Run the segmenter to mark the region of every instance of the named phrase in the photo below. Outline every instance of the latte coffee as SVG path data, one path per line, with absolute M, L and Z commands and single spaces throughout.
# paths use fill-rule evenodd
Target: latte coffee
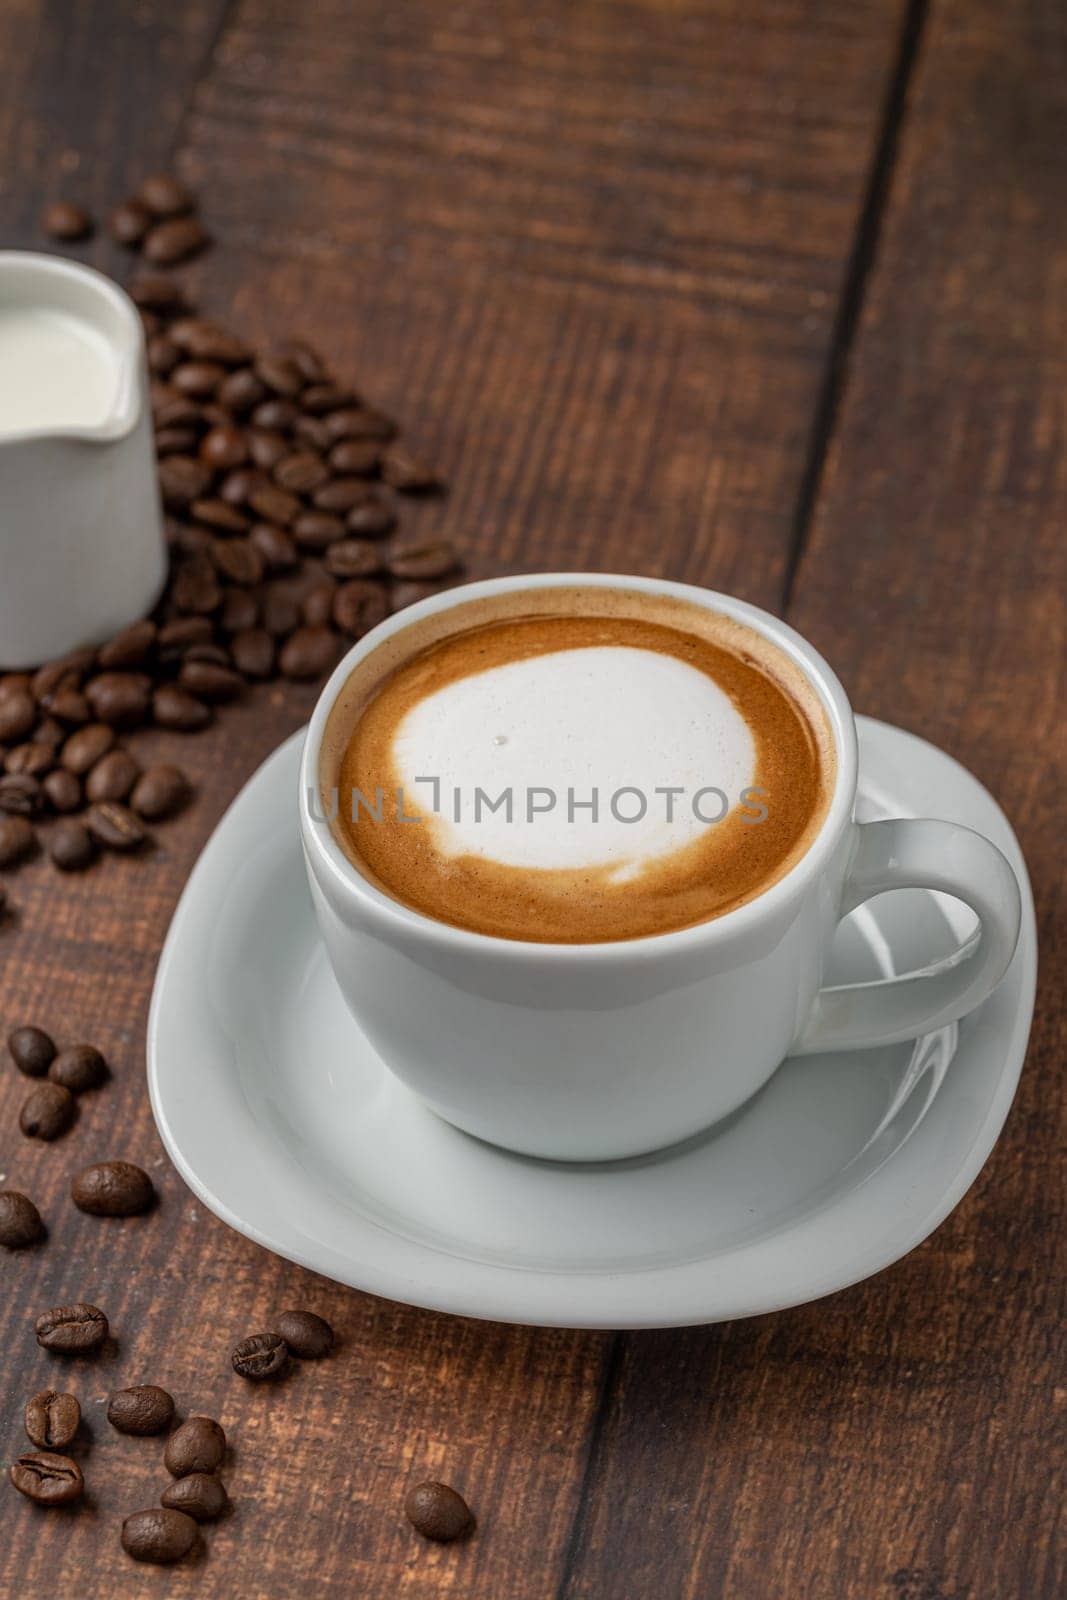
M 673 596 L 575 585 L 512 592 L 457 605 L 400 629 L 356 666 L 332 707 L 322 747 L 320 778 L 322 810 L 348 859 L 377 889 L 427 917 L 490 936 L 538 942 L 597 943 L 639 938 L 692 926 L 728 912 L 766 891 L 800 859 L 818 834 L 834 787 L 835 747 L 821 700 L 803 672 L 761 634 L 722 614 Z

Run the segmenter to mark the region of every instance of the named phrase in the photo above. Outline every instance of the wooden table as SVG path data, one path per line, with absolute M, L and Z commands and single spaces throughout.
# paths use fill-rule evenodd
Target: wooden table
M 788 616 L 837 666 L 857 706 L 932 738 L 970 766 L 1004 803 L 1030 860 L 1045 951 L 1039 1010 L 1023 1084 L 1003 1138 L 977 1185 L 933 1238 L 888 1272 L 817 1304 L 743 1323 L 647 1334 L 564 1333 L 466 1322 L 379 1301 L 313 1278 L 232 1233 L 194 1201 L 161 1155 L 143 1084 L 143 1035 L 154 966 L 180 886 L 222 810 L 264 755 L 307 716 L 311 690 L 266 689 L 183 749 L 200 797 L 153 858 L 62 881 L 41 864 L 9 880 L 19 917 L 0 932 L 0 1027 L 35 1018 L 109 1051 L 116 1081 L 61 1145 L 32 1146 L 15 1129 L 23 1081 L 3 1070 L 0 1171 L 38 1197 L 52 1227 L 48 1247 L 4 1260 L 0 1318 L 3 1435 L 10 1456 L 22 1447 L 22 1401 L 56 1374 L 31 1334 L 35 1311 L 83 1296 L 106 1307 L 119 1337 L 114 1357 L 64 1369 L 90 1417 L 89 1506 L 49 1517 L 5 1493 L 0 1528 L 0 1591 L 4 1596 L 453 1597 L 507 1600 L 1040 1600 L 1065 1591 L 1056 1446 L 1063 1399 L 1061 1075 L 1067 1034 L 1062 818 L 1067 769 L 1062 700 L 1067 572 L 1067 15 L 1056 0 L 704 0 L 191 0 L 166 8 L 132 0 L 5 0 L 0 6 L 0 208 L 4 244 L 35 246 L 41 199 L 63 193 L 103 211 L 143 174 L 171 162 L 201 189 L 218 248 L 189 274 L 205 305 L 254 335 L 300 333 L 326 344 L 446 470 L 453 493 L 421 523 L 462 539 L 472 575 L 563 566 L 667 575 L 727 589 Z M 235 1517 L 211 1531 L 207 1556 L 165 1574 L 132 1566 L 118 1547 L 119 1518 L 159 1493 L 159 1444 L 114 1435 L 98 1403 L 113 1386 L 152 1379 L 172 1387 L 182 1409 L 219 1415 L 232 1435 Z M 231 1342 L 299 1301 L 320 1307 L 344 1335 L 337 1357 L 273 1393 L 242 1386 L 227 1368 Z M 158 1213 L 114 1228 L 75 1213 L 64 1196 L 74 1166 L 118 1153 L 146 1162 L 163 1192 Z M 440 1475 L 465 1487 L 481 1519 L 476 1539 L 455 1549 L 422 1546 L 398 1512 L 411 1476 Z M 118 255 L 101 241 L 79 254 L 119 272 Z

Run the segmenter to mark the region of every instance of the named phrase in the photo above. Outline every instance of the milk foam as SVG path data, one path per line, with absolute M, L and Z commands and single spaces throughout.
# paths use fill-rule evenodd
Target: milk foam
M 729 697 L 707 674 L 670 655 L 643 648 L 601 646 L 560 650 L 470 674 L 425 697 L 401 719 L 392 742 L 392 764 L 409 806 L 427 817 L 437 848 L 448 856 L 473 855 L 505 865 L 535 869 L 607 868 L 617 883 L 638 876 L 647 864 L 688 845 L 714 825 L 694 814 L 691 796 L 710 786 L 724 791 L 732 808 L 755 779 L 757 752 L 751 731 Z M 642 819 L 622 822 L 611 810 L 611 798 L 623 789 L 638 789 L 648 802 Z M 513 819 L 484 807 L 476 820 L 474 798 L 477 787 L 492 799 L 510 787 L 514 795 Z M 527 791 L 554 790 L 555 808 L 527 816 Z M 641 809 L 637 795 L 619 796 L 618 813 L 631 818 Z M 674 801 L 673 821 L 666 821 L 667 800 L 655 790 L 670 786 L 686 791 Z M 441 813 L 430 816 L 431 786 L 416 779 L 439 778 Z M 582 805 L 596 789 L 600 800 L 597 821 Z M 716 799 L 701 802 L 705 818 L 719 814 Z M 579 804 L 568 814 L 568 790 Z M 454 789 L 462 795 L 457 821 Z
M 41 306 L 14 305 L 0 308 L 0 435 L 33 428 L 88 426 L 102 422 L 114 407 L 119 382 L 118 363 L 106 339 L 83 319 L 62 311 Z

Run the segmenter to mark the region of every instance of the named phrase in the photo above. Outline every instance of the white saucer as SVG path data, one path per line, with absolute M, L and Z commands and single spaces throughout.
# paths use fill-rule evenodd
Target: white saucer
M 925 1239 L 957 1204 L 982 1167 L 1006 1118 L 1024 1056 L 1033 1003 L 1037 948 L 1032 903 L 1021 853 L 1005 817 L 981 785 L 952 759 L 910 734 L 860 717 L 861 816 L 930 814 L 956 819 L 986 833 L 1009 855 L 1024 889 L 1023 936 L 1008 975 L 989 1001 L 962 1024 L 906 1046 L 788 1061 L 755 1099 L 714 1131 L 659 1155 L 610 1165 L 566 1166 L 506 1154 L 444 1124 L 386 1072 L 344 1007 L 317 936 L 301 856 L 295 805 L 301 733 L 288 740 L 257 772 L 222 820 L 187 884 L 160 960 L 149 1025 L 148 1076 L 155 1118 L 169 1154 L 189 1186 L 221 1219 L 273 1251 L 346 1284 L 400 1301 L 475 1317 L 574 1327 L 652 1327 L 716 1321 L 784 1308 L 842 1288 L 889 1265 Z M 839 930 L 828 981 L 851 981 L 922 966 L 966 939 L 973 918 L 960 904 L 923 891 L 906 891 L 864 907 Z

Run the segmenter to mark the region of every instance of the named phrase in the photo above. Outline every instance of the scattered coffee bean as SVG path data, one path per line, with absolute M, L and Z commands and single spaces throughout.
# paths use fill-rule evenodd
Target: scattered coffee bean
M 133 1560 L 155 1564 L 170 1564 L 183 1558 L 192 1548 L 197 1538 L 198 1529 L 196 1520 L 182 1511 L 165 1508 L 151 1508 L 128 1516 L 122 1524 L 121 1541 L 124 1549 Z
M 258 680 L 268 678 L 273 674 L 275 663 L 275 646 L 271 635 L 263 629 L 252 627 L 235 633 L 231 641 L 231 650 L 235 666 L 245 677 Z
M 0 743 L 13 743 L 24 738 L 32 729 L 37 718 L 36 702 L 27 688 L 17 688 L 0 695 Z
M 58 822 L 52 830 L 47 841 L 47 848 L 51 860 L 58 869 L 65 872 L 75 872 L 83 870 L 92 864 L 96 856 L 96 847 L 87 827 L 75 817 L 67 816 Z M 76 778 L 70 781 L 76 783 Z
M 150 655 L 158 635 L 158 628 L 150 619 L 144 619 L 127 627 L 100 648 L 96 661 L 100 668 L 107 671 L 129 669 L 140 667 Z
M 426 1538 L 439 1542 L 451 1542 L 472 1529 L 474 1518 L 466 1502 L 454 1489 L 440 1482 L 427 1481 L 412 1487 L 405 1498 L 405 1515 L 416 1530 Z
M 88 1043 L 65 1048 L 58 1053 L 48 1068 L 48 1078 L 73 1093 L 78 1094 L 100 1086 L 108 1076 L 107 1064 L 101 1051 Z
M 413 456 L 402 446 L 394 444 L 382 456 L 380 470 L 383 481 L 403 493 L 428 493 L 441 489 L 440 479 L 428 466 Z
M 318 1359 L 328 1354 L 333 1347 L 334 1335 L 331 1326 L 323 1318 L 312 1312 L 300 1309 L 283 1311 L 276 1320 L 277 1330 L 292 1354 L 303 1359 Z
M 195 1472 L 174 1481 L 161 1495 L 161 1503 L 163 1507 L 185 1513 L 199 1523 L 216 1520 L 228 1509 L 230 1503 L 225 1487 L 218 1477 L 202 1472 Z
M 54 751 L 49 744 L 35 740 L 21 744 L 9 751 L 4 759 L 4 768 L 7 773 L 28 775 L 39 779 L 44 777 L 54 765 Z
M 82 785 L 74 774 L 61 766 L 49 773 L 42 782 L 42 788 L 46 799 L 54 811 L 62 815 L 73 812 L 81 808 L 84 798 Z M 50 852 L 55 860 L 55 852 L 50 844 Z
M 177 312 L 184 304 L 182 288 L 174 279 L 162 273 L 152 272 L 143 272 L 134 277 L 127 286 L 128 293 L 139 307 L 160 312 Z
M 34 853 L 37 843 L 37 836 L 31 823 L 23 816 L 0 814 L 0 868 L 9 868 L 17 865 Z
M 147 675 L 133 672 L 105 672 L 90 679 L 85 687 L 85 694 L 98 721 L 113 727 L 135 727 L 145 720 L 148 714 L 151 680 Z
M 193 660 L 187 656 L 178 676 L 180 687 L 202 700 L 213 704 L 234 699 L 244 687 L 240 674 L 227 667 L 208 661 Z
M 85 793 L 90 802 L 105 801 L 122 801 L 127 798 L 140 775 L 140 768 L 128 751 L 117 747 L 103 757 L 91 770 L 86 780 Z
M 48 205 L 43 212 L 41 220 L 43 231 L 51 237 L 62 241 L 75 241 L 83 239 L 90 235 L 93 229 L 93 223 L 90 213 L 80 205 L 67 201 L 56 201 Z
M 346 526 L 350 532 L 360 537 L 383 538 L 396 527 L 396 516 L 392 509 L 376 495 L 368 495 L 364 500 L 353 506 L 346 515 Z
M 124 805 L 113 802 L 102 802 L 91 806 L 86 815 L 86 823 L 91 836 L 105 848 L 121 852 L 133 850 L 142 845 L 148 836 L 141 822 L 135 814 Z
M 278 1333 L 260 1333 L 245 1338 L 235 1346 L 231 1358 L 233 1369 L 241 1376 L 252 1381 L 272 1380 L 283 1376 L 288 1367 L 289 1355 L 285 1340 Z
M 23 1249 L 38 1243 L 45 1236 L 44 1224 L 36 1207 L 27 1196 L 15 1190 L 2 1190 L 0 1194 L 0 1244 L 9 1249 Z
M 154 217 L 169 217 L 182 214 L 193 209 L 195 203 L 193 195 L 186 186 L 171 174 L 155 174 L 145 179 L 140 186 L 136 198 Z
M 114 745 L 117 739 L 113 728 L 103 722 L 96 722 L 80 728 L 69 736 L 62 747 L 60 758 L 63 768 L 76 777 L 83 777 Z
M 157 223 L 143 239 L 142 250 L 145 259 L 155 266 L 172 266 L 189 259 L 203 250 L 210 241 L 207 231 L 196 216 L 181 216 Z
M 130 797 L 130 805 L 139 816 L 148 821 L 157 821 L 170 816 L 177 812 L 188 799 L 191 791 L 188 781 L 180 769 L 172 765 L 160 763 L 148 768 L 139 778 Z
M 285 642 L 279 654 L 279 667 L 283 675 L 291 679 L 300 681 L 324 676 L 337 662 L 340 652 L 339 642 L 336 634 L 326 627 L 304 627 L 296 629 Z
M 386 618 L 389 608 L 384 589 L 379 584 L 367 579 L 353 579 L 342 584 L 338 590 L 334 600 L 333 621 L 341 631 L 353 638 L 359 638 Z
M 41 1315 L 36 1321 L 36 1340 L 41 1347 L 58 1353 L 79 1354 L 94 1350 L 104 1343 L 109 1333 L 108 1319 L 100 1309 L 88 1303 L 77 1303 L 59 1307 Z
M 45 1081 L 36 1085 L 23 1103 L 19 1120 L 21 1131 L 27 1136 L 50 1142 L 61 1136 L 70 1126 L 75 1114 L 75 1100 L 70 1091 L 57 1084 Z
M 154 1385 L 137 1385 L 116 1392 L 110 1397 L 107 1413 L 108 1421 L 119 1431 L 127 1434 L 143 1436 L 157 1434 L 167 1429 L 173 1419 L 175 1407 L 173 1398 L 166 1390 Z
M 142 1213 L 152 1205 L 155 1199 L 155 1191 L 149 1175 L 134 1164 L 121 1160 L 92 1164 L 76 1174 L 71 1184 L 71 1196 L 74 1203 L 82 1212 L 101 1217 L 128 1217 Z
M 205 727 L 212 719 L 211 708 L 174 684 L 165 684 L 156 690 L 153 699 L 153 714 L 155 722 L 163 727 L 182 732 L 193 732 Z
M 371 541 L 351 538 L 340 540 L 327 549 L 322 561 L 327 572 L 340 579 L 346 579 L 367 577 L 381 572 L 383 565 L 380 547 Z
M 57 1054 L 56 1046 L 50 1036 L 41 1028 L 29 1024 L 17 1028 L 10 1033 L 7 1041 L 8 1049 L 18 1069 L 26 1075 L 34 1078 L 43 1077 Z
M 38 1505 L 46 1507 L 70 1504 L 80 1499 L 84 1491 L 84 1480 L 80 1469 L 76 1462 L 65 1455 L 48 1452 L 22 1454 L 9 1469 L 10 1481 L 18 1491 Z
M 32 776 L 20 774 L 5 774 L 0 779 L 0 811 L 13 816 L 30 817 L 40 812 L 43 802 L 43 793 L 39 780 Z
M 443 577 L 455 570 L 458 564 L 458 556 L 454 546 L 448 540 L 434 540 L 395 548 L 392 552 L 388 564 L 388 570 L 395 578 L 413 580 L 431 580 Z
M 153 213 L 138 199 L 131 199 L 121 203 L 112 210 L 108 219 L 108 230 L 112 238 L 119 244 L 129 248 L 134 248 L 140 244 L 153 222 Z
M 225 1434 L 218 1422 L 205 1416 L 194 1416 L 187 1419 L 168 1439 L 164 1455 L 164 1464 L 173 1477 L 183 1477 L 194 1472 L 212 1473 L 220 1467 L 225 1456 L 226 1444 Z
M 78 1430 L 81 1414 L 79 1402 L 74 1395 L 49 1389 L 36 1394 L 27 1404 L 24 1413 L 25 1430 L 32 1443 L 42 1450 L 63 1450 L 71 1444 Z

